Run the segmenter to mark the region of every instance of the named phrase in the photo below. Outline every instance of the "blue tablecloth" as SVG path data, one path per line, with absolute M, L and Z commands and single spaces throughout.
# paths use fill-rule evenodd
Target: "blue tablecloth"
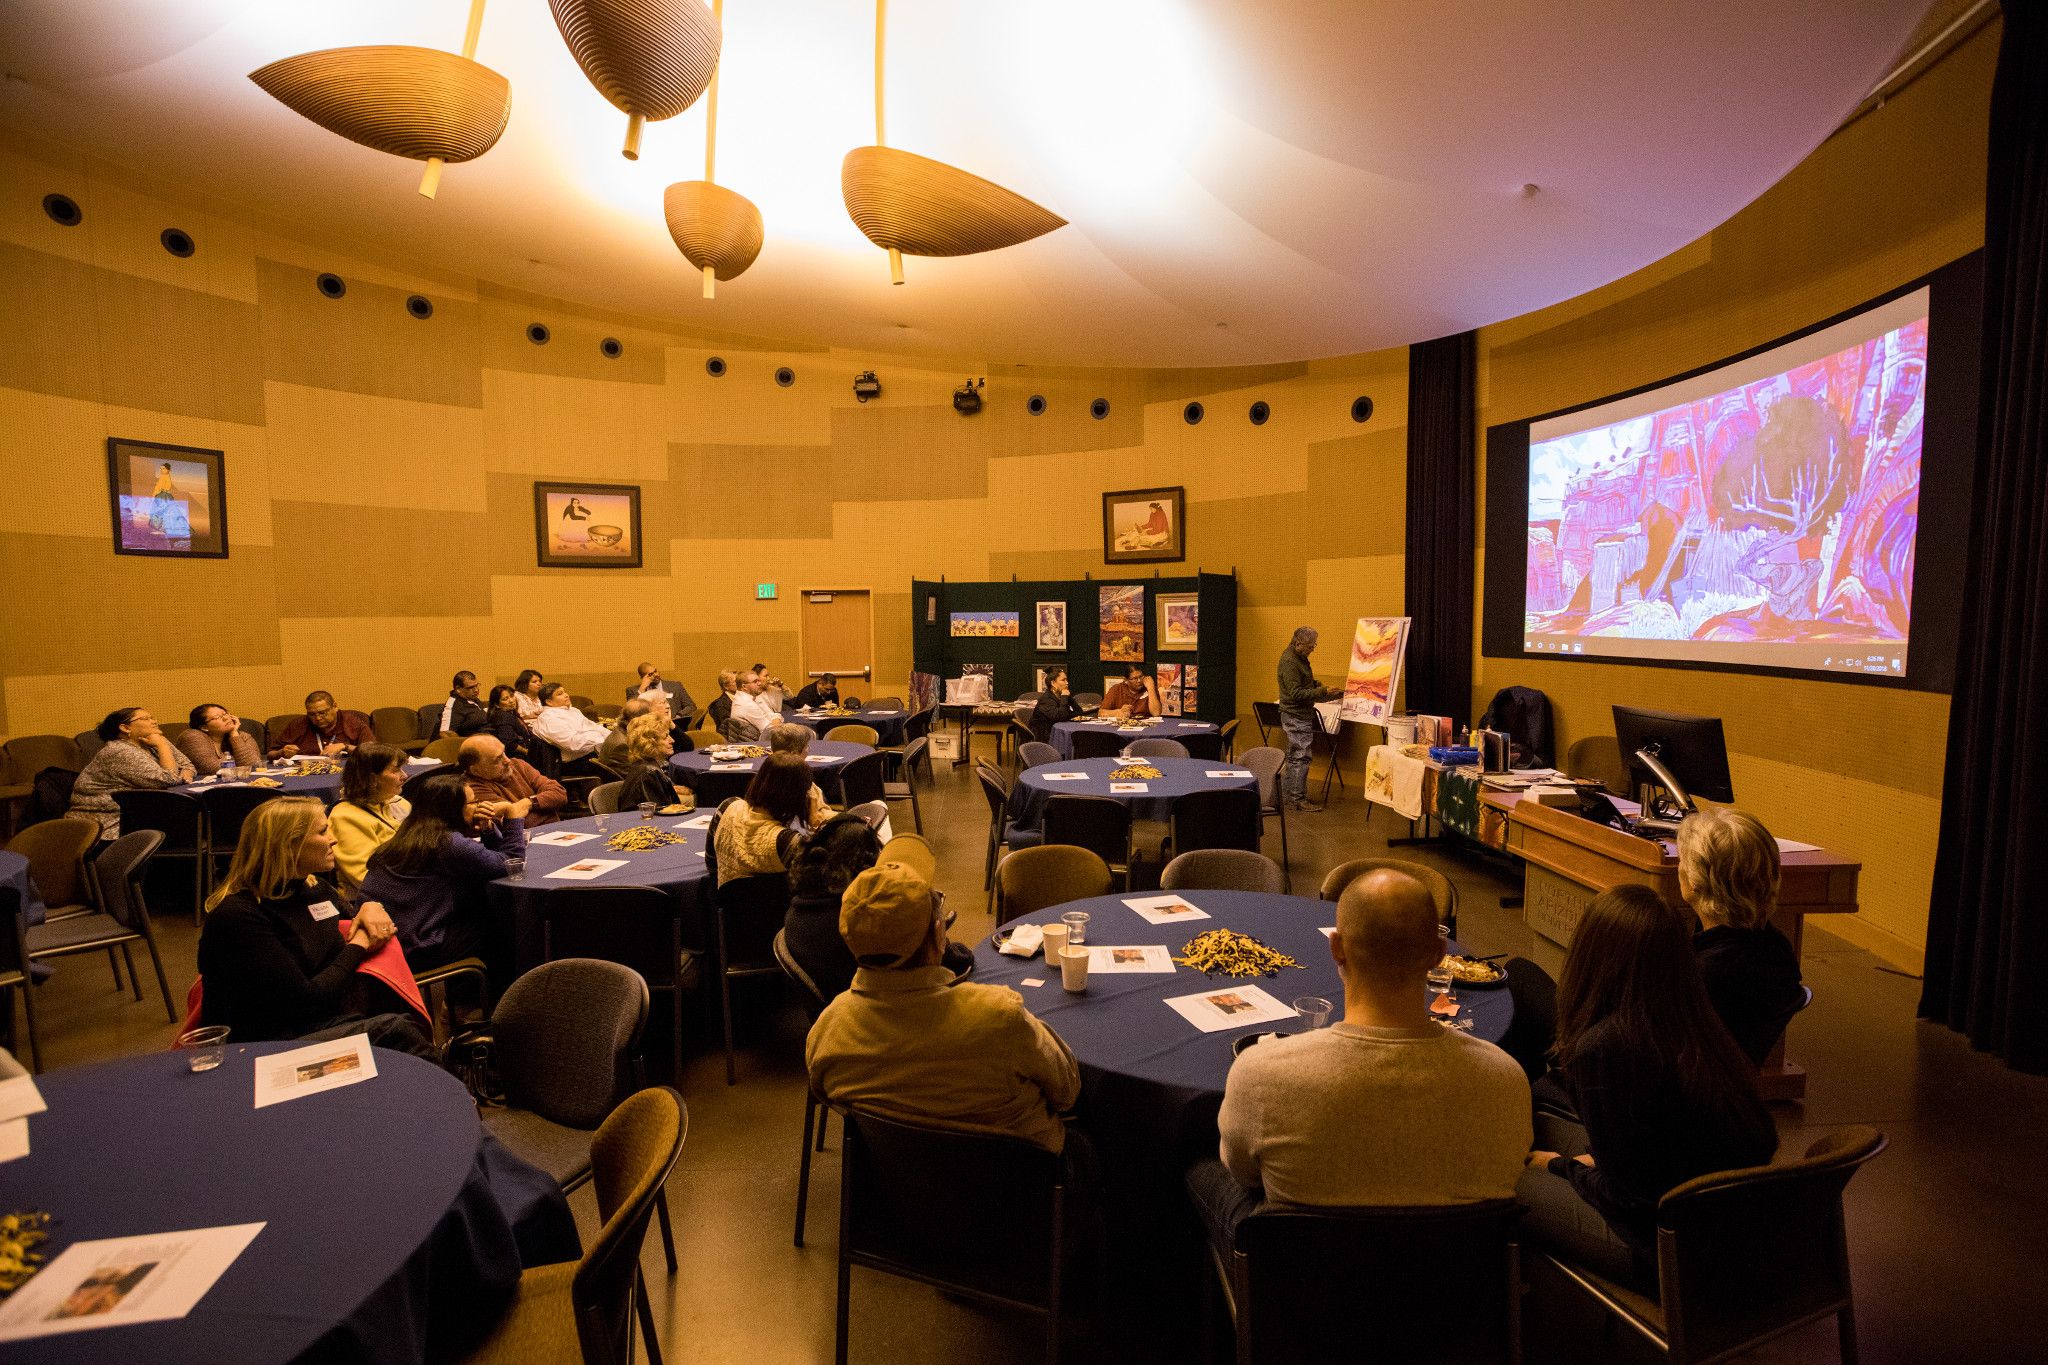
M 307 775 L 294 775 L 293 765 L 279 764 L 258 770 L 258 774 L 272 779 L 281 784 L 276 788 L 253 788 L 253 790 L 268 791 L 274 796 L 313 796 L 330 807 L 339 799 L 340 777 L 339 772 Z M 237 784 L 204 780 L 173 789 L 203 799 L 215 791 L 235 789 Z M 427 771 L 423 765 L 418 771 Z
M 835 727 L 846 724 L 863 724 L 875 729 L 881 745 L 896 745 L 903 742 L 905 726 L 911 714 L 907 708 L 897 707 L 878 711 L 866 708 L 842 716 L 836 715 L 810 714 L 786 708 L 782 714 L 785 721 L 806 726 L 826 735 Z
M 670 763 L 676 782 L 693 790 L 700 804 L 714 806 L 727 797 L 742 795 L 762 763 L 762 759 L 735 760 L 731 765 L 720 763 L 719 768 L 731 767 L 731 771 L 712 771 L 714 761 L 707 751 L 701 749 L 672 756 Z M 866 744 L 822 740 L 812 741 L 807 755 L 814 781 L 819 783 L 829 796 L 838 789 L 832 775 L 854 759 L 875 751 Z
M 1240 788 L 1257 791 L 1257 778 L 1248 771 L 1216 759 L 1136 759 L 1161 771 L 1162 777 L 1145 780 L 1146 793 L 1113 793 L 1110 772 L 1128 765 L 1115 757 L 1049 763 L 1024 771 L 1018 780 L 1012 805 L 1011 818 L 1026 828 L 1040 828 L 1045 800 L 1055 794 L 1113 797 L 1130 805 L 1134 819 L 1169 820 L 1173 798 L 1198 791 Z M 1088 774 L 1083 780 L 1053 780 L 1050 775 L 1076 772 Z M 1240 777 L 1208 777 L 1209 772 L 1227 770 L 1245 773 Z
M 566 1201 L 550 1177 L 513 1157 L 483 1132 L 466 1089 L 441 1069 L 405 1054 L 379 1050 L 372 1080 L 262 1109 L 253 1108 L 253 1055 L 296 1047 L 297 1043 L 229 1046 L 227 1062 L 211 1073 L 189 1074 L 182 1054 L 165 1052 L 47 1073 L 37 1079 L 50 1109 L 29 1119 L 32 1155 L 4 1166 L 5 1207 L 47 1210 L 55 1216 L 44 1251 L 53 1257 L 77 1241 L 263 1221 L 267 1225 L 185 1318 L 9 1343 L 10 1365 L 50 1362 L 259 1363 L 300 1359 L 405 1362 L 458 1358 L 503 1313 L 523 1265 L 573 1259 L 581 1250 Z
M 42 923 L 46 915 L 46 908 L 30 874 L 29 860 L 23 855 L 0 850 L 0 886 L 12 887 L 19 895 L 25 924 L 33 925 Z
M 613 851 L 605 847 L 608 835 L 640 823 L 637 812 L 612 815 L 606 836 L 566 846 L 534 842 L 559 833 L 596 833 L 596 816 L 558 822 L 528 834 L 525 866 L 520 880 L 500 879 L 488 888 L 493 908 L 514 916 L 515 962 L 522 973 L 544 960 L 542 923 L 545 898 L 551 891 L 568 887 L 622 885 L 659 887 L 670 894 L 684 919 L 684 946 L 701 951 L 709 947 L 707 877 L 704 856 L 707 845 L 706 830 L 678 828 L 704 812 L 694 811 L 679 815 L 655 817 L 655 828 L 682 836 L 683 841 L 640 852 Z M 620 860 L 626 864 L 590 880 L 550 879 L 547 874 L 586 859 Z
M 1053 726 L 1050 741 L 1063 757 L 1071 758 L 1073 754 L 1073 733 L 1078 730 L 1089 730 L 1113 734 L 1124 744 L 1140 739 L 1152 738 L 1183 739 L 1189 736 L 1218 733 L 1218 725 L 1200 721 L 1166 718 L 1156 720 L 1142 728 L 1125 729 L 1120 726 L 1097 722 L 1079 721 L 1062 722 Z

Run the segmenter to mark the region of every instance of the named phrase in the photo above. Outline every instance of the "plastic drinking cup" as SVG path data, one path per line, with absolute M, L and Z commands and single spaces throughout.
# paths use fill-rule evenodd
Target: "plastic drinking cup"
M 606 813 L 595 813 L 594 818 L 594 826 L 597 833 L 602 834 L 608 831 L 610 823 L 610 815 Z
M 657 810 L 657 803 L 650 801 L 638 803 L 637 809 L 643 822 L 652 820 Z
M 176 1046 L 188 1053 L 188 1069 L 194 1073 L 210 1071 L 222 1065 L 225 1054 L 225 1043 L 229 1035 L 228 1026 L 206 1026 L 180 1034 Z
M 1090 917 L 1088 912 L 1081 911 L 1065 912 L 1061 917 L 1068 931 L 1068 942 L 1069 946 L 1085 944 L 1086 932 Z
M 1293 1008 L 1308 1030 L 1320 1029 L 1328 1025 L 1333 1011 L 1332 1001 L 1322 997 L 1309 996 L 1296 999 L 1293 1003 Z
M 1060 953 L 1069 943 L 1069 929 L 1064 923 L 1041 925 L 1043 949 L 1046 962 L 1050 965 L 1055 966 L 1059 965 Z
M 506 879 L 517 882 L 523 880 L 525 861 L 523 857 L 507 857 L 506 862 Z
M 1076 946 L 1070 943 L 1061 950 L 1059 959 L 1064 990 L 1074 993 L 1081 993 L 1086 991 L 1090 955 L 1087 948 Z

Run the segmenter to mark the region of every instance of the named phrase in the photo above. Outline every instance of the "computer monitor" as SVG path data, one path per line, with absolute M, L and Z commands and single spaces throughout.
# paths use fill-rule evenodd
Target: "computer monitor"
M 1616 705 L 1612 706 L 1616 738 L 1624 760 L 1636 782 L 1662 786 L 1665 782 L 1636 756 L 1647 749 L 1689 795 L 1726 803 L 1734 800 L 1728 766 L 1723 727 L 1720 719 Z

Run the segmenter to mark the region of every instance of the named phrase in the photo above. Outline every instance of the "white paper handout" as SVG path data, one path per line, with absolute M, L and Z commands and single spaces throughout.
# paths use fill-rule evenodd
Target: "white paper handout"
M 745 761 L 735 762 L 714 762 L 708 765 L 708 772 L 747 772 L 752 770 L 749 763 Z
M 1252 771 L 1243 769 L 1218 769 L 1216 770 L 1205 770 L 1205 776 L 1212 779 L 1223 778 L 1250 778 L 1256 776 Z
M 29 1123 L 25 1117 L 11 1120 L 0 1121 L 0 1162 L 12 1161 L 29 1155 L 30 1149 Z
M 1780 838 L 1775 841 L 1780 853 L 1793 852 L 1806 852 L 1819 851 L 1819 846 L 1807 843 Z
M 342 1039 L 327 1041 L 257 1058 L 254 1070 L 254 1108 L 261 1108 L 371 1079 L 378 1074 L 368 1034 L 356 1034 Z
M 1185 996 L 1169 998 L 1163 1001 L 1204 1033 L 1221 1031 L 1257 1024 L 1298 1018 L 1297 1013 L 1254 984 L 1219 987 Z
M 1125 781 L 1123 782 L 1112 782 L 1109 789 L 1112 794 L 1136 794 L 1148 792 L 1150 788 L 1146 782 Z
M 1040 780 L 1049 781 L 1077 781 L 1086 780 L 1090 775 L 1084 772 L 1051 772 L 1035 774 Z
M 1089 975 L 1120 973 L 1170 974 L 1176 969 L 1168 949 L 1162 945 L 1089 945 Z
M 180 1319 L 187 1315 L 267 1224 L 253 1223 L 79 1242 L 65 1249 L 0 1306 L 0 1343 L 121 1325 Z
M 581 832 L 566 830 L 553 830 L 545 833 L 529 836 L 526 842 L 531 845 L 559 846 L 566 847 L 575 845 L 598 838 L 597 834 L 590 832 Z
M 673 827 L 678 830 L 691 830 L 708 829 L 713 818 L 713 812 L 707 810 L 678 823 Z
M 627 865 L 625 860 L 593 859 L 584 859 L 545 874 L 546 879 L 575 880 L 593 880 L 613 870 Z
M 1125 899 L 1123 903 L 1151 924 L 1170 924 L 1210 918 L 1209 915 L 1181 896 L 1169 894 Z
M 839 761 L 836 757 L 829 755 L 806 755 L 806 763 L 814 765 L 822 765 L 829 764 Z

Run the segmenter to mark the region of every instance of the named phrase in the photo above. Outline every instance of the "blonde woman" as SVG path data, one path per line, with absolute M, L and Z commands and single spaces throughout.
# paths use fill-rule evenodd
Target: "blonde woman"
M 1701 921 L 1693 942 L 1700 973 L 1716 1012 L 1751 1061 L 1761 1064 L 1804 999 L 1797 951 L 1771 924 L 1780 885 L 1781 861 L 1775 838 L 1754 817 L 1730 808 L 1709 808 L 1685 817 L 1678 834 L 1680 893 Z
M 407 1003 L 382 982 L 356 969 L 396 933 L 391 919 L 376 902 L 351 909 L 335 873 L 334 840 L 322 804 L 309 798 L 279 798 L 260 805 L 246 820 L 226 876 L 207 902 L 208 914 L 198 947 L 198 965 L 203 984 L 202 1024 L 228 1026 L 231 1041 L 242 1043 L 369 1032 L 374 1043 L 433 1056 L 432 1044 L 414 1027 Z M 346 939 L 340 932 L 340 921 L 353 913 L 354 923 Z
M 341 777 L 341 797 L 328 816 L 335 846 L 335 865 L 351 885 L 361 882 L 372 854 L 390 840 L 409 813 L 411 805 L 400 796 L 406 779 L 405 754 L 395 747 L 374 742 L 357 748 L 347 758 Z
M 678 796 L 669 760 L 675 749 L 667 714 L 658 708 L 629 721 L 626 728 L 626 765 L 623 769 L 618 809 L 629 810 L 650 801 L 658 807 L 674 804 Z

